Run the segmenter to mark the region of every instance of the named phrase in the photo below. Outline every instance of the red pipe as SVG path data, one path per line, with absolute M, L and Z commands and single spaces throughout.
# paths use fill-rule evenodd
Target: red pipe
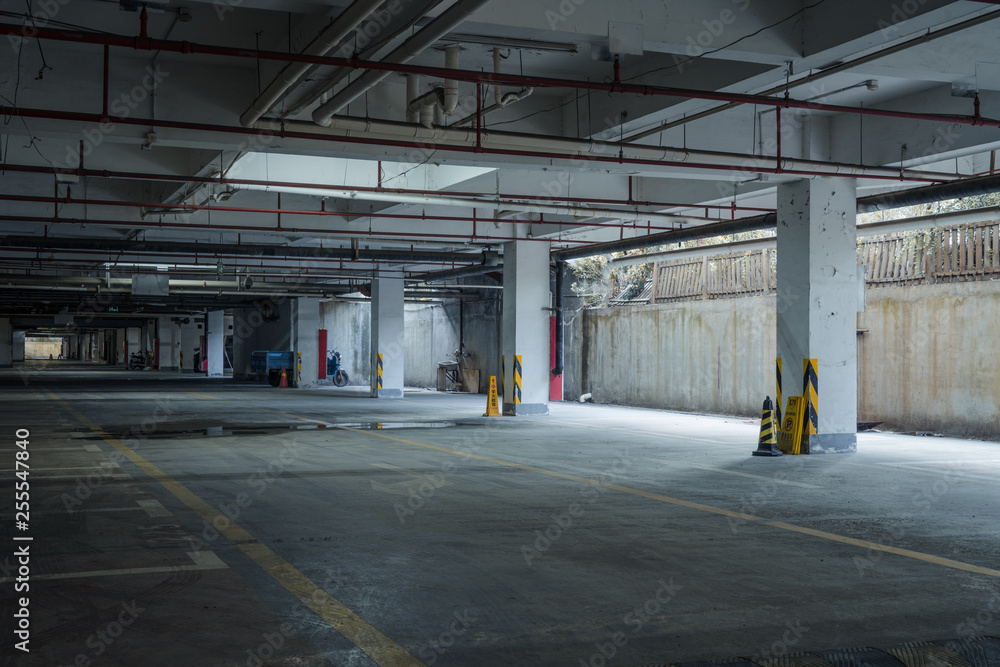
M 110 60 L 109 51 L 110 46 L 106 45 L 104 46 L 103 77 L 103 117 L 107 118 L 109 114 L 109 64 Z
M 371 217 L 366 213 L 339 213 L 334 211 L 256 208 L 186 204 L 168 205 L 144 202 L 85 199 L 75 199 L 68 197 L 47 197 L 23 195 L 0 194 L 0 201 L 4 201 L 64 205 L 84 205 L 154 209 L 165 209 L 165 215 L 175 215 L 183 213 L 204 210 L 246 213 L 273 214 L 278 215 L 279 225 L 275 231 L 288 231 L 287 227 L 280 227 L 281 214 L 314 216 L 339 217 L 347 220 Z M 539 221 L 453 216 L 438 216 L 422 214 L 407 214 L 375 213 L 374 218 L 452 222 L 484 222 L 539 225 L 544 223 Z M 618 223 L 602 223 L 597 226 L 613 228 L 622 227 L 631 228 L 635 225 Z M 563 222 L 545 221 L 545 225 L 580 226 L 580 222 Z M 156 226 L 160 223 L 133 222 L 132 224 L 146 226 Z M 652 229 L 663 231 L 673 231 L 676 227 L 657 227 Z M 336 230 L 319 230 L 317 232 L 335 233 Z M 714 222 L 714 219 L 706 219 L 705 222 Z M 474 206 L 475 202 L 470 202 L 470 206 Z M 58 211 L 54 217 L 58 217 Z
M 206 177 L 102 170 L 70 169 L 60 169 L 8 163 L 0 166 L 0 171 L 6 170 L 19 172 L 48 174 L 57 173 L 87 177 L 130 179 L 191 183 L 201 183 L 231 185 L 261 185 L 321 189 L 330 189 L 329 185 L 296 182 Z M 373 192 L 399 194 L 434 195 L 444 194 L 450 197 L 494 197 L 549 202 L 669 208 L 699 208 L 721 210 L 729 210 L 728 206 L 655 201 L 642 201 L 592 198 L 560 197 L 541 195 L 458 192 L 397 188 L 390 189 L 368 186 L 343 186 L 348 189 L 363 192 Z M 762 212 L 774 212 L 775 209 L 755 207 L 736 207 L 739 211 Z M 211 207 L 216 210 L 227 210 L 220 207 Z M 165 206 L 155 205 L 161 209 Z
M 0 23 L 0 34 L 42 39 L 125 47 L 141 50 L 157 50 L 190 54 L 205 54 L 231 57 L 305 63 L 335 67 L 418 74 L 435 78 L 523 87 L 548 88 L 564 88 L 604 92 L 697 99 L 833 112 L 961 124 L 1000 127 L 1000 120 L 948 114 L 925 114 L 870 108 L 858 108 L 766 96 L 614 82 L 581 81 L 563 79 L 392 63 L 251 49 L 243 49 L 180 41 L 151 39 L 142 34 L 138 37 L 82 32 Z
M 831 176 L 830 172 L 759 167 L 749 168 L 742 165 L 717 165 L 689 162 L 631 158 L 625 158 L 621 156 L 573 155 L 545 152 L 488 148 L 478 149 L 474 146 L 439 145 L 434 143 L 375 139 L 350 136 L 338 136 L 282 130 L 276 134 L 282 138 L 288 138 L 337 143 L 344 143 L 423 150 L 429 149 L 446 152 L 470 153 L 563 160 L 570 159 L 588 162 L 687 168 L 734 172 L 745 172 L 802 175 L 807 176 Z M 260 136 L 275 136 L 274 132 L 260 129 L 176 121 L 156 120 L 120 116 L 115 122 L 128 125 L 143 126 L 155 125 L 166 128 Z M 93 114 L 0 106 L 0 113 L 26 117 L 100 124 L 100 117 Z M 931 183 L 940 182 L 932 178 L 921 178 L 898 176 L 868 176 L 863 177 L 874 180 L 908 181 Z
M 0 220 L 45 224 L 56 223 L 108 226 L 124 226 L 132 228 L 145 224 L 132 221 L 83 219 L 12 215 L 7 213 L 0 213 Z M 172 223 L 159 222 L 147 225 L 156 228 L 175 228 L 193 230 L 220 230 L 266 232 L 275 232 L 275 228 L 241 225 Z M 452 234 L 417 232 L 389 232 L 367 231 L 365 235 L 372 236 L 456 239 L 465 241 L 471 238 L 466 234 Z M 356 237 L 360 234 L 349 230 L 335 231 L 309 228 L 285 227 L 279 231 L 286 233 L 328 234 L 332 237 L 349 238 Z M 495 236 L 488 236 L 481 241 L 509 241 L 522 240 L 544 242 L 550 242 L 550 239 Z M 577 240 L 565 240 L 560 242 L 589 245 L 597 242 Z

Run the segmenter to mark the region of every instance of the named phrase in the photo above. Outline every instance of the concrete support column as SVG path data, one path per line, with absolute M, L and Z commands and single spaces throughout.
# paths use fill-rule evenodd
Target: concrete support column
M 292 375 L 295 379 L 295 386 L 300 388 L 317 386 L 318 382 L 319 349 L 318 340 L 318 330 L 320 326 L 320 311 L 318 298 L 296 298 L 292 304 L 293 348 L 296 366 Z
M 12 361 L 16 363 L 20 362 L 24 362 L 25 359 L 26 331 L 18 331 L 14 330 L 12 334 Z
M 549 285 L 549 244 L 535 241 L 513 241 L 504 244 L 502 333 L 501 350 L 505 360 L 503 409 L 506 414 L 547 414 L 549 393 L 549 352 L 550 316 L 546 308 L 550 306 Z M 515 398 L 515 356 L 520 356 L 520 399 Z
M 803 359 L 818 359 L 816 435 L 809 436 L 808 453 L 856 452 L 857 393 L 857 362 L 856 315 L 858 306 L 856 232 L 856 189 L 853 179 L 835 178 L 817 178 L 778 185 L 777 272 L 777 356 L 783 360 L 783 392 L 785 396 L 803 394 Z
M 160 317 L 158 325 L 159 337 L 159 369 L 164 370 L 170 370 L 175 371 L 179 369 L 179 357 L 181 346 L 181 332 L 180 325 L 172 321 L 171 317 Z
M 13 360 L 13 332 L 10 320 L 9 318 L 0 318 L 0 367 L 11 367 Z
M 206 350 L 208 365 L 207 376 L 212 377 L 222 377 L 224 373 L 224 341 L 226 332 L 225 325 L 224 310 L 208 311 L 207 317 Z
M 404 286 L 403 280 L 383 279 L 376 279 L 372 281 L 371 320 L 372 382 L 372 397 L 385 398 L 402 398 L 404 386 Z M 377 354 L 382 354 L 382 378 L 381 389 L 377 388 Z

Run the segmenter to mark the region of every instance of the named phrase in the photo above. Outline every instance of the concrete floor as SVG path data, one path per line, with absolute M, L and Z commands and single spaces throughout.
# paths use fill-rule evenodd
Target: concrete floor
M 2 649 L 18 665 L 444 665 L 645 665 L 745 656 L 765 665 L 791 664 L 788 654 L 1000 634 L 1000 443 L 862 433 L 857 455 L 753 458 L 759 424 L 753 420 L 569 403 L 554 404 L 548 417 L 482 419 L 486 397 L 415 391 L 402 400 L 372 400 L 353 389 L 287 390 L 166 373 L 117 371 L 66 362 L 41 362 L 1 374 L 3 497 L 12 498 L 16 428 L 30 429 L 31 518 L 26 534 L 16 530 L 9 502 L 2 513 L 3 577 L 15 574 L 11 535 L 31 535 L 31 653 Z M 1 584 L 5 638 L 15 606 L 10 579 Z

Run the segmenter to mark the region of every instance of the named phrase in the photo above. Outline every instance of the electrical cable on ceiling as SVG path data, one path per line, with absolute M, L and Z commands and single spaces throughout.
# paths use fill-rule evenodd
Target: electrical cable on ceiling
M 681 67 L 687 63 L 727 49 L 743 41 L 775 27 L 792 19 L 806 11 L 824 3 L 827 0 L 817 0 L 817 2 L 802 8 L 785 18 L 772 24 L 765 26 L 754 32 L 739 38 L 730 43 L 717 48 L 672 64 L 668 66 L 653 69 L 622 80 L 624 82 L 630 82 L 641 77 L 657 72 L 674 68 Z M 493 127 L 520 122 L 540 114 L 558 110 L 571 104 L 575 101 L 571 99 L 554 106 L 533 112 L 515 119 L 493 123 Z

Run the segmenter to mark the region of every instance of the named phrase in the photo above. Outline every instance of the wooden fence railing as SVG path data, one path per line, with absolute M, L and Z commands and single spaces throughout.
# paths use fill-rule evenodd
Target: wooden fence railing
M 944 282 L 973 281 L 1000 278 L 1000 223 L 995 222 L 910 233 L 868 237 L 858 244 L 858 263 L 866 266 L 866 283 L 871 286 L 911 285 Z M 764 249 L 743 253 L 712 256 L 699 259 L 655 263 L 653 273 L 652 303 L 666 303 L 683 300 L 731 298 L 774 293 L 776 286 L 775 249 Z

